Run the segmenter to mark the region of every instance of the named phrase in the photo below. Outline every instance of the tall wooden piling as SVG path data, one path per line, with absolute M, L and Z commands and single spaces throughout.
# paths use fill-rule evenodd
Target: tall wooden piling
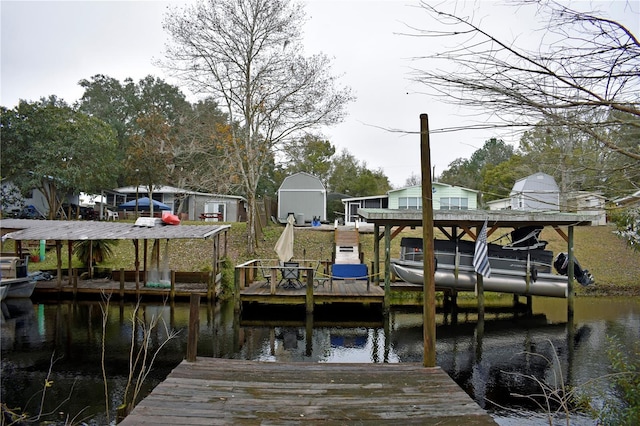
M 422 193 L 422 209 L 423 215 L 422 219 L 423 237 L 423 262 L 424 280 L 423 295 L 424 299 L 423 308 L 424 319 L 423 324 L 424 344 L 423 363 L 425 367 L 436 367 L 436 338 L 435 307 L 434 256 L 432 186 L 428 114 L 420 114 L 420 121 Z
M 196 294 L 190 294 L 190 308 L 189 323 L 188 334 L 187 351 L 186 360 L 189 362 L 196 362 L 199 327 L 199 315 L 200 295 Z

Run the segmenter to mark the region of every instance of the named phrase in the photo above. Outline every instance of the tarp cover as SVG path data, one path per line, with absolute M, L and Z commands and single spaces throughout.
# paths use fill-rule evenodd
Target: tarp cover
M 151 200 L 147 197 L 143 197 L 138 199 L 138 210 L 149 211 L 150 209 L 150 202 Z M 153 210 L 171 210 L 171 207 L 163 203 L 153 199 Z M 132 200 L 122 204 L 117 207 L 121 210 L 135 209 L 136 204 L 136 200 Z

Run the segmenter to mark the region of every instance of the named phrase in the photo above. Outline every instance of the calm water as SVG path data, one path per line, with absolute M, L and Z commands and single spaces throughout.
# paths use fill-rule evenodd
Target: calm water
M 575 386 L 608 373 L 607 336 L 615 335 L 630 343 L 640 338 L 640 298 L 581 299 L 576 302 L 574 324 L 566 324 L 566 300 L 538 298 L 534 300 L 534 315 L 530 317 L 508 313 L 487 313 L 484 323 L 479 324 L 475 313 L 460 313 L 456 317 L 437 315 L 437 363 L 502 425 L 546 424 L 545 415 L 526 399 L 512 394 L 531 395 L 540 391 L 532 376 L 552 385 L 564 383 Z M 101 366 L 101 348 L 104 336 L 109 391 L 110 419 L 114 418 L 127 381 L 131 340 L 139 346 L 144 336 L 140 329 L 132 336 L 133 303 L 111 302 L 103 337 L 103 316 L 100 304 L 96 302 L 45 304 L 23 300 L 3 302 L 1 330 L 1 399 L 10 407 L 23 407 L 33 419 L 41 411 L 44 418 L 62 423 L 67 418 L 73 423 L 106 424 L 105 395 Z M 395 310 L 385 319 L 376 311 L 350 311 L 351 318 L 338 311 L 321 311 L 308 321 L 301 312 L 250 311 L 238 319 L 229 305 L 210 307 L 203 305 L 200 311 L 200 334 L 198 355 L 253 360 L 297 362 L 360 362 L 371 363 L 422 362 L 422 311 Z M 161 318 L 163 322 L 148 335 L 152 349 L 158 348 L 167 336 L 167 330 L 177 330 L 179 334 L 162 348 L 142 392 L 148 392 L 185 357 L 189 306 L 177 303 L 173 308 L 159 304 L 144 304 L 138 318 L 147 323 L 153 318 Z M 574 415 L 571 424 L 595 424 L 590 418 Z M 42 396 L 46 377 L 51 383 Z M 600 381 L 594 385 L 605 389 L 607 383 Z

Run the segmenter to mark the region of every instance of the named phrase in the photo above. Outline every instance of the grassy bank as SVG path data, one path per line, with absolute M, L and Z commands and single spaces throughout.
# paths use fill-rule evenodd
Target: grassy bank
M 614 228 L 610 226 L 576 227 L 574 235 L 576 257 L 582 266 L 588 269 L 596 278 L 596 285 L 584 288 L 578 285 L 577 291 L 579 295 L 622 294 L 640 295 L 640 253 L 630 251 L 622 240 L 613 234 Z M 169 243 L 170 268 L 174 270 L 187 271 L 210 271 L 212 242 L 196 240 L 174 240 Z M 249 255 L 246 248 L 245 223 L 233 223 L 228 238 L 228 256 L 232 264 L 237 264 L 253 258 L 268 259 L 275 259 L 274 245 L 284 228 L 271 224 L 266 227 L 257 255 Z M 294 257 L 298 259 L 330 259 L 333 248 L 333 232 L 316 230 L 312 228 L 301 228 L 295 230 Z M 134 269 L 134 249 L 131 241 L 120 241 L 116 247 L 114 256 L 99 266 L 114 268 Z M 542 234 L 542 239 L 549 242 L 548 248 L 555 252 L 566 251 L 566 243 L 554 229 L 546 228 Z M 361 241 L 366 263 L 369 264 L 373 258 L 373 235 L 369 233 L 361 233 Z M 421 236 L 421 228 L 413 230 L 406 229 L 392 243 L 392 257 L 398 256 L 400 236 Z M 30 269 L 55 269 L 55 254 L 48 253 L 45 262 L 30 265 Z M 3 243 L 3 251 L 12 251 L 12 242 Z M 497 233 L 489 237 L 490 242 L 499 237 Z M 187 222 L 186 224 L 202 224 L 202 222 Z M 67 268 L 65 256 L 62 267 Z M 74 266 L 79 266 L 74 260 Z

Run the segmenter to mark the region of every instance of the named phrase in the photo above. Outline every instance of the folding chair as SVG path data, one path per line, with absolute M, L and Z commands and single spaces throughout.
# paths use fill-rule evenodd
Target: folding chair
M 266 282 L 267 283 L 261 287 L 270 287 L 271 285 L 271 268 L 263 264 L 261 260 L 258 263 L 258 267 L 261 273 L 263 278 Z
M 286 288 L 297 288 L 302 287 L 302 283 L 300 281 L 299 263 L 295 262 L 284 262 L 281 269 L 282 275 L 282 279 L 279 284 Z
M 331 276 L 326 274 L 326 270 L 322 269 L 322 262 L 318 260 L 314 273 L 314 287 L 317 287 L 321 285 L 324 287 L 325 283 L 331 281 Z

